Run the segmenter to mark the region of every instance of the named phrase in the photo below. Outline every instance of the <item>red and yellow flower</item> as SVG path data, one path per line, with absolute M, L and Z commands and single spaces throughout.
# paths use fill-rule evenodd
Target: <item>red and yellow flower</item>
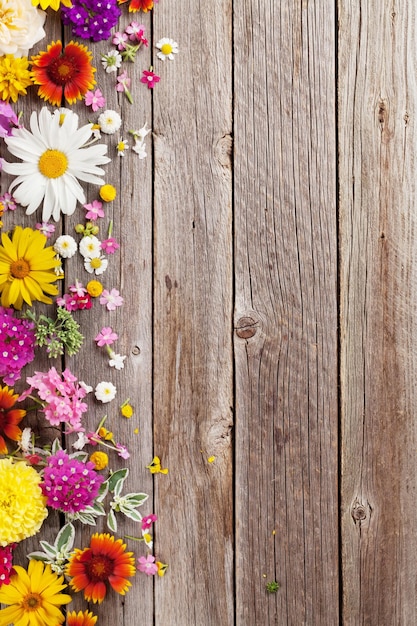
M 21 429 L 18 425 L 26 414 L 26 410 L 13 408 L 18 398 L 18 394 L 15 394 L 13 389 L 9 389 L 8 385 L 0 388 L 0 454 L 8 454 L 8 449 L 3 435 L 13 441 L 19 441 L 22 433 Z
M 133 552 L 126 552 L 126 546 L 121 539 L 116 539 L 108 533 L 95 533 L 91 538 L 90 547 L 83 549 L 77 549 L 73 552 L 66 569 L 66 573 L 71 579 L 70 584 L 73 590 L 77 592 L 83 590 L 85 599 L 100 604 L 105 598 L 107 591 L 107 583 L 119 594 L 124 595 L 131 585 L 128 578 L 134 576 L 136 570 Z
M 154 0 L 130 0 L 129 8 L 129 12 L 136 12 L 142 10 L 143 12 L 147 12 L 153 9 L 154 4 Z M 118 0 L 118 4 L 123 4 L 129 0 Z
M 75 611 L 72 611 L 67 614 L 67 626 L 93 626 L 96 624 L 98 617 L 91 612 L 87 611 L 81 612 L 80 610 L 77 614 Z
M 39 85 L 38 95 L 43 99 L 56 106 L 60 106 L 63 96 L 70 105 L 82 98 L 95 84 L 94 74 L 97 70 L 92 65 L 92 52 L 85 46 L 73 41 L 69 42 L 63 49 L 62 41 L 56 41 L 48 45 L 47 49 L 32 57 L 32 70 L 31 74 L 34 85 Z

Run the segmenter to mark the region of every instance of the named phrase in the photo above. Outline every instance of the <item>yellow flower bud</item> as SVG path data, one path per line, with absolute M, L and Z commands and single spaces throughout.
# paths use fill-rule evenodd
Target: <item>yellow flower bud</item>
M 113 201 L 116 197 L 116 190 L 114 186 L 109 184 L 104 184 L 100 189 L 99 194 L 101 199 L 105 202 L 109 202 Z

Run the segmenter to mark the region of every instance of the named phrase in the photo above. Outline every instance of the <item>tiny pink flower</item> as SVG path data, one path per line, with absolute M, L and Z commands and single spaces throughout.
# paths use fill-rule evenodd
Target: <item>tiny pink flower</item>
M 147 46 L 149 42 L 144 38 L 145 31 L 145 27 L 143 24 L 139 24 L 138 22 L 133 21 L 126 27 L 125 31 L 131 41 L 136 42 L 140 42 Z
M 117 452 L 118 456 L 125 460 L 127 460 L 129 457 L 130 459 L 130 454 L 126 446 L 125 446 L 121 444 L 116 444 Z
M 97 89 L 93 92 L 88 90 L 85 95 L 85 102 L 86 106 L 91 106 L 93 111 L 96 112 L 100 108 L 104 107 L 106 102 L 105 98 L 102 93 L 100 89 Z
M 150 514 L 150 515 L 143 517 L 141 521 L 141 530 L 144 531 L 149 530 L 154 522 L 158 519 L 156 514 Z
M 16 210 L 17 207 L 16 202 L 14 198 L 9 192 L 5 192 L 1 197 L 0 195 L 0 201 L 3 205 L 4 207 L 4 211 L 8 210 L 12 211 Z
M 149 89 L 154 88 L 155 84 L 159 82 L 161 78 L 152 71 L 143 70 L 143 75 L 140 81 L 148 86 Z
M 104 217 L 104 212 L 101 207 L 103 206 L 101 202 L 97 200 L 93 200 L 93 202 L 91 203 L 84 204 L 83 207 L 86 211 L 86 219 L 93 220 Z
M 107 310 L 111 311 L 114 310 L 118 307 L 122 306 L 124 301 L 118 290 L 113 288 L 111 291 L 104 289 L 100 297 L 99 301 L 101 305 L 106 306 Z
M 79 280 L 76 280 L 74 284 L 69 286 L 69 291 L 75 294 L 80 297 L 83 297 L 87 292 L 87 290 L 82 284 Z
M 43 222 L 41 223 L 36 223 L 35 228 L 38 230 L 48 238 L 55 232 L 55 225 L 51 224 L 47 222 Z
M 141 556 L 138 560 L 138 567 L 139 571 L 144 572 L 146 575 L 151 576 L 157 574 L 158 568 L 155 562 L 155 557 L 152 555 L 148 555 L 147 557 Z
M 128 39 L 128 35 L 125 33 L 119 32 L 114 33 L 114 35 L 112 39 L 112 43 L 116 46 L 119 51 L 124 50 L 125 50 L 126 46 L 125 43 Z
M 107 254 L 113 254 L 121 247 L 113 237 L 111 237 L 101 242 L 102 250 Z
M 98 346 L 101 347 L 105 345 L 111 345 L 118 339 L 118 335 L 113 331 L 111 327 L 103 327 L 95 338 L 95 342 L 96 341 Z

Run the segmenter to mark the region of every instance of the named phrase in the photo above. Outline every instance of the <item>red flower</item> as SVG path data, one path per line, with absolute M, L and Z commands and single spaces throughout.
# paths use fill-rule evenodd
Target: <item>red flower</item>
M 80 610 L 77 615 L 76 611 L 72 611 L 67 614 L 67 626 L 93 626 L 96 624 L 98 617 L 87 611 L 81 612 Z
M 15 404 L 19 394 L 14 394 L 14 390 L 7 387 L 0 387 L 0 454 L 7 454 L 8 452 L 7 446 L 3 436 L 4 435 L 12 441 L 19 441 L 21 436 L 22 432 L 18 425 L 26 414 L 26 411 L 22 409 L 14 409 L 12 408 Z
M 124 595 L 131 585 L 127 578 L 135 575 L 134 557 L 132 552 L 125 552 L 126 546 L 121 539 L 116 540 L 113 536 L 106 533 L 95 533 L 91 538 L 90 547 L 82 550 L 76 549 L 70 559 L 66 569 L 66 574 L 72 578 L 70 585 L 77 592 L 83 590 L 85 599 L 100 604 L 105 598 L 107 591 L 106 582 L 118 593 Z
M 95 85 L 94 74 L 96 70 L 91 64 L 92 54 L 86 46 L 72 41 L 62 48 L 62 41 L 57 41 L 50 44 L 47 49 L 32 57 L 32 77 L 34 84 L 39 85 L 38 95 L 45 100 L 56 106 L 60 106 L 63 96 L 70 105 L 83 98 L 86 93 Z
M 154 4 L 154 0 L 131 0 L 130 3 L 129 8 L 129 12 L 136 12 L 140 10 L 144 11 L 142 12 L 147 12 L 153 8 Z M 118 0 L 118 4 L 123 4 L 129 0 Z

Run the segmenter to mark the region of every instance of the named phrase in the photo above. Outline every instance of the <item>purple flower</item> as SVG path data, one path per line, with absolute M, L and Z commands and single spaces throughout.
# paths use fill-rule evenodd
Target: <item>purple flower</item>
M 34 324 L 28 320 L 16 318 L 13 310 L 8 308 L 0 307 L 0 377 L 3 377 L 5 383 L 12 386 L 16 381 L 20 379 L 22 368 L 34 359 L 35 337 Z
M 19 127 L 19 122 L 18 118 L 16 114 L 13 110 L 10 104 L 0 100 L 0 137 L 4 137 L 12 135 L 12 127 Z
M 110 38 L 110 30 L 115 26 L 121 13 L 117 5 L 117 0 L 72 0 L 71 7 L 66 7 L 61 4 L 61 15 L 63 24 L 72 26 L 72 31 L 73 35 L 86 39 L 91 39 L 94 41 L 98 41 Z
M 47 505 L 55 509 L 72 514 L 80 512 L 93 504 L 104 478 L 94 470 L 94 464 L 90 461 L 84 463 L 76 459 L 71 459 L 62 449 L 48 458 L 48 464 L 44 471 L 43 481 L 41 485 L 42 491 L 47 500 Z

